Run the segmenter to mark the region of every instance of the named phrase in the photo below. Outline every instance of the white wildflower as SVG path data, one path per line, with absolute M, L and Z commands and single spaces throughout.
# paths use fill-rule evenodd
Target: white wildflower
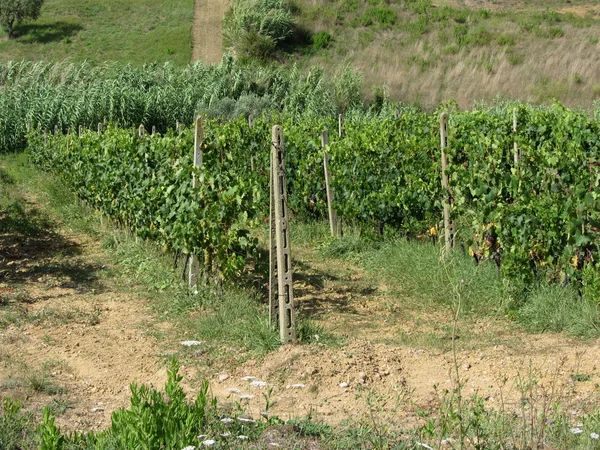
M 241 422 L 248 423 L 254 423 L 257 422 L 253 419 L 249 418 L 240 417 L 237 419 Z
M 261 388 L 266 386 L 266 382 L 262 381 L 253 381 L 251 384 L 251 386 Z
M 234 388 L 230 388 L 226 391 L 230 393 L 235 393 L 237 394 L 241 392 L 239 389 Z
M 246 394 L 245 395 L 241 395 L 240 398 L 242 400 L 249 400 L 255 397 L 253 396 L 255 395 Z
M 577 427 L 574 427 L 570 429 L 570 430 L 572 434 L 579 434 L 583 433 L 583 431 L 582 429 Z
M 235 421 L 231 418 L 224 418 L 220 420 L 223 424 L 229 424 L 234 422 Z
M 224 432 L 226 433 L 222 433 L 221 436 L 222 437 L 226 438 L 232 435 L 231 434 L 230 432 Z
M 244 435 L 239 435 L 238 434 L 237 439 L 243 440 L 247 440 L 248 438 L 248 436 Z
M 597 433 L 593 432 L 590 434 L 590 438 L 596 440 L 598 440 L 600 437 L 600 435 Z
M 182 343 L 180 344 L 187 347 L 202 345 L 201 344 L 204 342 L 193 340 L 188 340 L 180 342 Z
M 183 448 L 181 449 L 183 450 L 195 450 L 196 447 L 194 446 L 187 446 Z
M 207 439 L 201 443 L 202 446 L 207 447 L 212 447 L 215 443 L 215 441 L 211 439 Z

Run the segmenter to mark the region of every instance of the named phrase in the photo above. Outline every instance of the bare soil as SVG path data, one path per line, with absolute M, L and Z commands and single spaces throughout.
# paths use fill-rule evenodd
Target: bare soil
M 129 401 L 129 384 L 134 381 L 141 383 L 164 384 L 166 372 L 158 356 L 157 343 L 149 334 L 151 315 L 146 301 L 135 294 L 135 289 L 123 289 L 117 285 L 116 270 L 97 242 L 84 235 L 73 233 L 58 224 L 32 236 L 0 234 L 0 309 L 13 319 L 13 324 L 0 331 L 0 395 L 18 398 L 29 409 L 35 411 L 49 404 L 61 404 L 67 410 L 57 418 L 58 424 L 69 430 L 86 430 L 106 427 L 110 422 L 110 413 L 120 407 L 127 406 Z

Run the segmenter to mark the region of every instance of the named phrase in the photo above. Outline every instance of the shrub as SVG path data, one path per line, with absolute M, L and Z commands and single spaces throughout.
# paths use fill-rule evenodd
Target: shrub
M 550 37 L 553 38 L 563 37 L 565 34 L 564 30 L 562 28 L 556 27 L 550 27 L 548 31 Z
M 372 7 L 368 7 L 365 12 L 363 19 L 363 24 L 370 23 L 377 21 L 382 28 L 388 28 L 393 25 L 396 21 L 397 16 L 395 12 L 389 8 Z
M 291 12 L 283 0 L 235 0 L 223 18 L 223 41 L 225 47 L 234 50 L 238 56 L 262 59 L 267 59 L 280 43 L 291 35 L 293 23 Z
M 331 34 L 326 31 L 320 31 L 311 37 L 313 48 L 315 50 L 320 50 L 327 47 L 333 38 L 332 38 Z
M 498 44 L 502 46 L 511 46 L 516 44 L 516 37 L 513 35 L 502 35 L 498 37 Z

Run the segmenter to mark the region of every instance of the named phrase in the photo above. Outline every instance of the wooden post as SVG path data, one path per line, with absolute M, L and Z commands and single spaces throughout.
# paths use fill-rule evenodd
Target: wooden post
M 102 131 L 102 124 L 103 123 L 99 122 L 97 128 L 98 135 L 101 135 Z
M 250 113 L 248 120 L 248 122 L 249 128 L 253 128 L 254 124 L 254 116 L 251 114 Z M 253 172 L 254 170 L 254 155 L 251 154 L 250 157 L 250 167 Z
M 398 109 L 395 109 L 394 116 L 396 120 L 399 118 L 399 113 Z
M 343 115 L 341 114 L 339 114 L 338 119 L 338 134 L 340 138 L 342 137 L 343 133 Z
M 54 136 L 57 136 L 58 134 L 58 125 L 55 125 L 54 128 Z
M 194 158 L 193 163 L 194 167 L 202 167 L 202 154 L 203 132 L 203 122 L 201 117 L 197 117 L 195 124 L 194 147 Z M 190 257 L 189 268 L 188 284 L 190 288 L 197 285 L 199 273 L 199 260 L 197 255 L 193 255 Z M 198 187 L 198 181 L 194 172 L 192 182 L 193 189 L 194 188 Z
M 521 157 L 516 139 L 517 127 L 517 107 L 513 108 L 513 122 L 514 144 L 514 163 L 516 167 L 520 161 Z
M 180 123 L 177 119 L 176 124 L 176 131 L 179 135 L 180 131 Z
M 275 125 L 272 130 L 272 165 L 271 169 L 272 185 L 272 192 L 274 196 L 271 201 L 275 214 L 275 233 L 277 256 L 277 267 L 280 339 L 283 344 L 296 342 L 292 272 L 291 251 L 287 202 L 287 193 L 285 173 L 284 140 L 282 127 Z
M 78 137 L 81 137 L 83 132 L 83 127 L 84 126 L 80 125 L 78 127 Z
M 324 170 L 326 190 L 328 209 L 328 213 L 331 233 L 334 238 L 337 234 L 337 215 L 333 207 L 333 202 L 334 192 L 331 186 L 331 176 L 329 170 L 329 156 L 327 150 L 324 153 Z M 329 145 L 328 132 L 324 130 L 321 137 L 322 147 L 325 148 Z
M 143 125 L 141 124 L 138 129 L 138 134 L 140 138 L 143 138 L 145 135 L 145 130 Z
M 441 155 L 442 176 L 443 198 L 444 231 L 445 233 L 445 257 L 449 256 L 451 249 L 451 242 L 452 238 L 450 218 L 450 193 L 448 177 L 446 172 L 447 168 L 447 159 L 446 150 L 448 143 L 448 117 L 447 113 L 442 113 L 440 117 Z
M 156 128 L 153 124 L 152 129 L 152 133 L 151 133 L 152 135 L 156 134 Z

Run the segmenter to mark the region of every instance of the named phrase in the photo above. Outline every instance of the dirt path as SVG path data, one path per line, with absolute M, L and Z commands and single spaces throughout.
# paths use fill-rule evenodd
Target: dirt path
M 222 19 L 230 3 L 230 0 L 195 0 L 194 22 L 192 28 L 192 40 L 193 44 L 192 55 L 192 62 L 200 61 L 207 63 L 212 63 L 219 62 L 223 54 L 221 27 Z
M 163 361 L 158 359 L 156 341 L 148 333 L 151 329 L 147 324 L 152 318 L 146 302 L 125 286 L 119 286 L 119 275 L 98 243 L 83 235 L 74 233 L 59 224 L 36 218 L 43 215 L 36 203 L 28 202 L 19 228 L 30 231 L 23 233 L 0 233 L 0 379 L 0 395 L 20 399 L 27 408 L 34 411 L 50 405 L 57 416 L 58 424 L 68 430 L 86 430 L 102 428 L 109 424 L 111 411 L 129 404 L 129 384 L 134 381 L 162 386 L 166 377 Z

